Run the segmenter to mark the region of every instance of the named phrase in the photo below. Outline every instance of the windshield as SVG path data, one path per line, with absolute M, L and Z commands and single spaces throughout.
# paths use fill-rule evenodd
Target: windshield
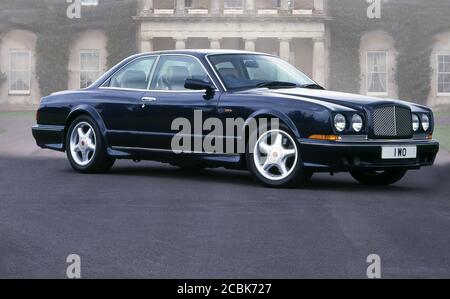
M 220 54 L 208 56 L 210 61 L 225 85 L 227 89 L 241 89 L 265 87 L 269 88 L 275 86 L 282 88 L 302 87 L 315 84 L 316 83 L 304 74 L 288 63 L 281 59 L 276 57 L 256 54 Z

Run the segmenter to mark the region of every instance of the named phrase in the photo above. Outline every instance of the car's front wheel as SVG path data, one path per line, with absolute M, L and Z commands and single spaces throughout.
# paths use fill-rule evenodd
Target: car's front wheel
M 306 182 L 311 178 L 312 173 L 305 170 L 302 166 L 298 145 L 291 133 L 287 128 L 283 128 L 275 130 L 271 130 L 261 135 L 257 140 L 254 135 L 249 140 L 256 140 L 256 144 L 247 143 L 247 165 L 254 176 L 264 185 L 270 187 L 292 187 Z
M 107 155 L 106 147 L 97 124 L 90 116 L 80 116 L 72 122 L 67 132 L 66 139 L 66 153 L 71 166 L 77 171 L 83 173 L 99 173 L 106 172 L 111 169 L 115 161 L 115 159 Z
M 353 178 L 362 184 L 366 185 L 381 186 L 391 185 L 399 181 L 406 175 L 407 171 L 408 170 L 401 169 L 395 170 L 373 171 L 352 171 L 351 174 Z

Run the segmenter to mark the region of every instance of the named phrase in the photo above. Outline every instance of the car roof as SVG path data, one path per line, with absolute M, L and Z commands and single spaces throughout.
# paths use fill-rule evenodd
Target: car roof
M 187 54 L 197 56 L 215 55 L 224 54 L 257 54 L 261 55 L 265 53 L 252 52 L 239 50 L 214 49 L 186 49 L 184 50 L 170 50 L 158 51 L 150 52 L 139 54 L 139 56 L 143 56 L 151 54 Z

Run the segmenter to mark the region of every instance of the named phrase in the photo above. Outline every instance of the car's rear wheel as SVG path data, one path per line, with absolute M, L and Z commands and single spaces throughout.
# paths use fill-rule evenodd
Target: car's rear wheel
M 406 175 L 407 171 L 408 170 L 401 169 L 395 170 L 373 171 L 352 171 L 351 174 L 353 178 L 362 184 L 366 185 L 381 186 L 391 185 L 399 181 Z
M 97 124 L 91 117 L 83 115 L 77 118 L 71 123 L 66 136 L 66 153 L 71 166 L 77 171 L 83 173 L 99 173 L 106 172 L 111 169 L 115 161 L 115 159 L 107 155 L 106 147 Z
M 248 168 L 256 178 L 264 185 L 268 187 L 292 187 L 300 185 L 308 181 L 313 174 L 302 167 L 301 159 L 298 144 L 290 131 L 287 128 L 283 127 L 275 130 L 270 130 L 262 134 L 258 139 L 254 135 L 249 140 L 257 140 L 255 145 L 248 143 L 246 156 Z M 257 135 L 257 132 L 252 133 Z

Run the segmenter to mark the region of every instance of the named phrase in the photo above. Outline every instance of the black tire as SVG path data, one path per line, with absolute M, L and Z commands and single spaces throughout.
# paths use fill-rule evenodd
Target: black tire
M 73 169 L 81 173 L 104 173 L 109 171 L 115 163 L 115 159 L 109 156 L 108 156 L 105 143 L 103 139 L 99 128 L 95 120 L 90 117 L 91 116 L 83 115 L 75 119 L 70 125 L 65 138 L 66 152 L 67 157 Z M 93 128 L 96 138 L 95 150 L 92 157 L 90 161 L 87 165 L 82 166 L 77 163 L 72 155 L 70 148 L 70 139 L 73 131 L 77 126 L 79 124 L 84 122 L 87 123 Z
M 364 185 L 379 186 L 384 186 L 391 185 L 399 181 L 406 175 L 407 171 L 408 170 L 400 169 L 398 170 L 392 170 L 378 171 L 380 172 L 374 171 L 352 171 L 351 173 L 352 177 L 360 183 Z
M 250 171 L 253 175 L 263 186 L 271 188 L 292 188 L 301 186 L 307 183 L 311 179 L 313 172 L 306 170 L 302 166 L 301 154 L 299 150 L 299 145 L 295 137 L 291 131 L 284 125 L 280 125 L 279 130 L 283 131 L 289 135 L 293 139 L 296 144 L 298 153 L 298 157 L 296 165 L 291 166 L 295 168 L 290 175 L 285 178 L 281 180 L 271 180 L 262 175 L 258 170 L 255 164 L 253 150 L 254 152 L 254 148 L 250 149 L 250 142 L 247 142 L 246 149 L 246 160 L 247 166 Z M 258 132 L 252 132 L 251 135 L 250 140 L 254 140 Z

